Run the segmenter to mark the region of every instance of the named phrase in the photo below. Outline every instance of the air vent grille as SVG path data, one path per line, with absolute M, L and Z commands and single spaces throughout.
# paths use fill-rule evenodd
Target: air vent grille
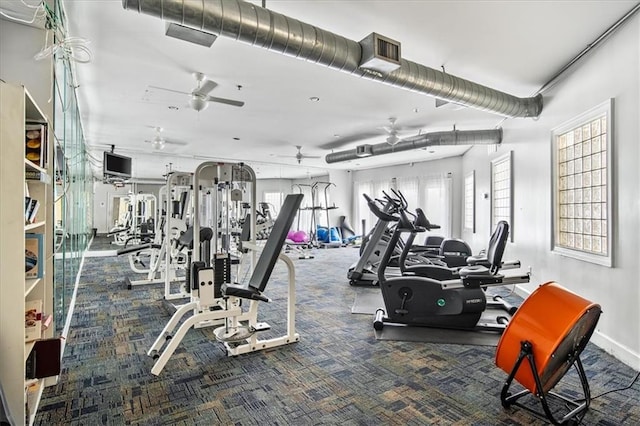
M 368 157 L 373 155 L 372 148 L 372 146 L 368 144 L 364 144 L 356 147 L 356 156 L 360 158 Z
M 398 62 L 399 62 L 400 58 L 400 46 L 396 44 L 391 43 L 384 39 L 378 37 L 377 42 L 378 46 L 377 51 L 379 56 Z
M 362 53 L 361 60 L 359 66 L 364 69 L 373 70 L 383 74 L 388 74 L 400 68 L 401 52 L 401 46 L 399 42 L 380 35 L 376 33 L 372 33 L 360 42 Z
M 209 33 L 185 26 L 175 23 L 166 23 L 166 35 L 172 37 L 186 41 L 206 47 L 211 47 L 217 36 L 213 34 Z

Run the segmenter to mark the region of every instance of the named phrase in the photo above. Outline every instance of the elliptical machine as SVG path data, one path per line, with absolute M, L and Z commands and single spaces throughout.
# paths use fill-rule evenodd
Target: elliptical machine
M 398 222 L 379 265 L 378 278 L 386 309 L 378 309 L 375 315 L 374 328 L 379 331 L 387 324 L 396 324 L 469 330 L 482 330 L 503 332 L 509 319 L 507 312 L 498 318 L 498 323 L 479 323 L 480 319 L 487 306 L 484 287 L 529 282 L 529 274 L 508 277 L 498 274 L 508 235 L 508 224 L 503 221 L 499 223 L 491 239 L 487 253 L 487 258 L 490 264 L 489 268 L 479 265 L 462 268 L 459 272 L 460 279 L 441 281 L 415 275 L 406 275 L 386 278 L 385 273 L 386 266 L 400 237 L 403 232 L 415 232 L 416 228 L 401 208 L 397 208 L 398 214 L 394 215 L 380 210 L 375 201 L 365 195 L 370 209 L 383 223 Z
M 349 284 L 353 286 L 375 286 L 379 284 L 377 272 L 382 255 L 389 245 L 393 230 L 388 226 L 389 222 L 378 220 L 372 231 L 364 237 L 358 262 L 351 266 L 348 271 Z M 401 275 L 403 266 L 400 262 L 415 264 L 426 264 L 446 266 L 434 252 L 429 247 L 421 246 L 412 246 L 413 239 L 405 245 L 399 238 L 392 248 L 393 252 L 386 264 L 387 274 L 392 275 Z M 382 207 L 381 211 L 392 214 L 397 213 L 396 209 L 406 200 L 398 190 L 390 189 L 394 196 L 393 198 L 383 191 L 384 199 L 378 201 Z M 438 225 L 430 224 L 424 215 L 416 217 L 417 222 L 429 230 L 438 229 Z M 400 259 L 404 248 L 408 249 L 404 254 L 404 259 Z M 363 194 L 367 201 L 371 200 L 367 195 Z

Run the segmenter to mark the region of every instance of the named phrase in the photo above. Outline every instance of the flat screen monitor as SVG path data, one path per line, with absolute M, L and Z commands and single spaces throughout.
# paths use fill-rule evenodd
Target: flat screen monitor
M 103 159 L 103 171 L 104 177 L 131 178 L 131 158 L 120 155 L 110 152 L 105 151 Z

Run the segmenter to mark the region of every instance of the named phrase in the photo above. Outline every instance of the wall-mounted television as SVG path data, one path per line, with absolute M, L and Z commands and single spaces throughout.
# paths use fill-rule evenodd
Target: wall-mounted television
M 106 151 L 105 150 L 103 160 L 103 172 L 104 178 L 116 178 L 127 179 L 131 177 L 132 168 L 131 167 L 131 158 Z

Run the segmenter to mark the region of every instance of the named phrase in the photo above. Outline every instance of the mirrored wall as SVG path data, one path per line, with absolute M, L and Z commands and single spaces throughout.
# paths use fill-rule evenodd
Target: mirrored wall
M 92 234 L 93 197 L 91 165 L 86 151 L 69 60 L 63 57 L 56 57 L 55 64 L 54 103 L 55 167 L 55 197 L 54 212 L 55 230 L 54 291 L 56 330 L 61 333 L 66 322 L 77 276 L 80 268 L 82 256 L 88 245 Z

